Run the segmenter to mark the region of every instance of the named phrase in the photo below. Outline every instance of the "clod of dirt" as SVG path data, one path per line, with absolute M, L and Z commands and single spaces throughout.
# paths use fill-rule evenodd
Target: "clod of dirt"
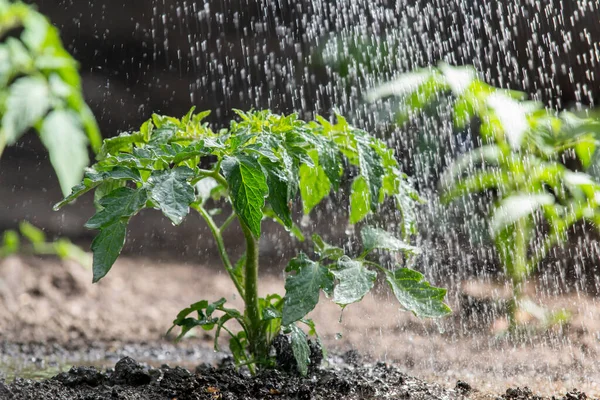
M 98 386 L 104 382 L 106 378 L 105 375 L 99 372 L 94 367 L 73 367 L 67 372 L 63 372 L 53 378 L 54 379 L 69 387 L 73 387 L 83 385 L 88 385 L 92 387 Z
M 587 400 L 588 396 L 584 393 L 574 389 L 566 394 L 562 400 Z
M 145 368 L 130 357 L 125 357 L 116 363 L 114 372 L 111 375 L 109 380 L 111 385 L 128 385 L 135 386 L 144 385 L 150 383 L 152 379 L 151 375 Z
M 472 386 L 467 383 L 463 381 L 459 380 L 460 381 L 457 381 L 455 388 L 456 391 L 464 395 L 466 395 L 470 392 L 472 391 Z
M 511 388 L 507 389 L 505 395 L 500 398 L 510 400 L 542 400 L 542 397 L 534 395 L 531 390 L 527 387 L 522 388 L 516 387 L 518 388 Z

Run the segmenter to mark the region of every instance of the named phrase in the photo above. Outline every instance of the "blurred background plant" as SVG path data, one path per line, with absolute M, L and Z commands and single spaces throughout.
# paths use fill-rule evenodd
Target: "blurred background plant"
M 88 143 L 94 152 L 101 146 L 101 135 L 93 115 L 83 98 L 77 63 L 63 46 L 57 29 L 41 14 L 32 7 L 23 3 L 0 0 L 0 157 L 6 146 L 15 145 L 21 137 L 30 131 L 36 131 L 46 149 L 64 196 L 83 178 L 84 169 L 89 165 Z M 52 242 L 47 242 L 44 233 L 27 222 L 21 222 L 18 230 L 5 230 L 0 249 L 0 258 L 16 252 L 40 254 L 54 254 L 64 258 L 70 258 L 85 265 L 90 265 L 89 257 L 80 249 L 65 238 Z M 22 246 L 19 233 L 30 242 L 30 246 Z
M 600 122 L 592 118 L 582 118 L 573 113 L 548 109 L 538 102 L 527 100 L 525 93 L 492 87 L 481 80 L 472 67 L 454 67 L 441 63 L 437 68 L 428 68 L 404 74 L 393 80 L 375 87 L 366 94 L 366 101 L 372 102 L 392 96 L 397 100 L 396 124 L 403 125 L 420 113 L 435 110 L 440 102 L 450 102 L 454 128 L 459 133 L 475 122 L 480 136 L 475 139 L 474 148 L 456 155 L 439 179 L 438 185 L 442 203 L 446 204 L 460 197 L 471 197 L 484 192 L 486 224 L 504 272 L 512 286 L 513 296 L 508 305 L 508 317 L 511 330 L 517 327 L 516 314 L 522 309 L 537 318 L 545 325 L 564 321 L 569 317 L 562 311 L 550 312 L 536 305 L 522 294 L 523 285 L 555 247 L 565 245 L 569 233 L 577 222 L 586 221 L 597 227 L 600 222 L 600 185 L 597 168 Z

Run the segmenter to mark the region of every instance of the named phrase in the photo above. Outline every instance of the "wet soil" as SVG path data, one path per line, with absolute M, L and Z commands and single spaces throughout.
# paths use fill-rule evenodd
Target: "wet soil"
M 459 380 L 454 388 L 449 389 L 408 376 L 397 368 L 382 362 L 357 364 L 353 353 L 348 353 L 342 361 L 328 367 L 314 370 L 305 377 L 276 370 L 264 370 L 253 376 L 243 371 L 238 371 L 232 367 L 216 368 L 207 364 L 198 365 L 193 372 L 178 366 L 173 368 L 166 365 L 154 368 L 143 365 L 128 356 L 119 360 L 113 368 L 102 371 L 94 367 L 76 367 L 41 382 L 19 378 L 7 385 L 0 382 L 0 398 L 5 399 L 57 400 L 78 399 L 121 399 L 125 400 L 144 399 L 212 400 L 293 399 L 306 400 L 317 399 L 330 400 L 351 399 L 459 399 L 468 398 L 481 399 L 494 397 L 480 393 L 465 382 Z M 526 388 L 509 388 L 505 394 L 496 398 L 506 400 L 545 399 Z M 574 390 L 558 398 L 566 400 L 583 400 L 588 398 L 584 393 Z
M 439 390 L 432 398 L 458 396 L 457 381 L 471 388 L 469 398 L 495 398 L 502 394 L 507 398 L 563 397 L 577 388 L 592 398 L 600 398 L 600 310 L 596 299 L 576 294 L 551 296 L 533 286 L 528 290 L 542 303 L 553 310 L 563 308 L 573 313 L 570 322 L 563 326 L 535 330 L 533 320 L 526 324 L 533 329 L 519 337 L 502 336 L 502 309 L 486 297 L 503 298 L 505 289 L 487 282 L 471 282 L 449 290 L 449 300 L 456 313 L 436 325 L 399 311 L 396 302 L 383 292 L 367 296 L 363 302 L 350 306 L 341 314 L 339 307 L 324 298 L 311 315 L 330 354 L 344 354 L 351 350 L 363 356 L 358 363 L 330 361 L 323 372 L 303 380 L 272 372 L 257 379 L 222 370 L 214 372 L 216 381 L 207 381 L 207 368 L 184 379 L 189 388 L 177 388 L 179 398 L 225 398 L 229 385 L 213 386 L 220 382 L 243 382 L 244 392 L 233 398 L 299 398 L 299 386 L 310 388 L 313 398 L 367 398 L 376 394 L 330 392 L 316 384 L 323 379 L 348 380 L 354 388 L 365 378 L 378 394 L 395 393 L 393 398 L 404 398 L 399 376 L 406 382 L 421 382 L 420 392 Z M 10 257 L 0 261 L 0 376 L 10 383 L 16 377 L 36 379 L 29 381 L 19 379 L 6 386 L 12 392 L 21 389 L 24 397 L 39 389 L 40 397 L 21 398 L 62 398 L 41 396 L 54 390 L 69 398 L 100 398 L 114 389 L 121 398 L 167 398 L 168 393 L 155 378 L 142 386 L 145 392 L 131 392 L 128 385 L 111 381 L 112 371 L 101 372 L 127 355 L 161 372 L 161 364 L 184 367 L 193 372 L 198 364 L 217 365 L 227 355 L 213 352 L 211 333 L 199 332 L 176 344 L 164 335 L 179 309 L 201 299 L 215 300 L 223 296 L 236 306 L 240 306 L 226 275 L 206 266 L 156 262 L 148 259 L 120 259 L 107 277 L 97 285 L 91 285 L 91 273 L 75 264 L 48 259 Z M 71 366 L 95 366 L 104 379 L 96 386 L 81 382 L 76 385 L 79 393 L 56 378 L 39 383 L 39 379 L 68 371 Z M 284 293 L 280 276 L 266 275 L 261 278 L 261 291 Z M 283 394 L 265 394 L 266 381 Z M 527 385 L 532 391 L 514 391 Z M 205 390 L 218 386 L 216 393 Z M 525 323 L 531 316 L 522 315 Z M 418 396 L 409 390 L 408 397 Z M 422 382 L 407 376 L 418 376 Z
M 315 371 L 306 377 L 274 370 L 263 371 L 255 376 L 226 367 L 216 368 L 206 364 L 200 365 L 192 372 L 183 368 L 164 365 L 158 368 L 144 367 L 131 358 L 127 357 L 117 362 L 112 369 L 101 371 L 93 367 L 75 367 L 42 382 L 18 379 L 8 385 L 0 385 L 0 396 L 9 399 L 110 399 L 241 399 L 380 399 L 403 398 L 428 399 L 445 398 L 449 399 L 462 398 L 467 390 L 462 386 L 455 389 L 445 389 L 438 385 L 430 384 L 408 376 L 392 366 L 382 363 L 357 366 L 345 364 Z

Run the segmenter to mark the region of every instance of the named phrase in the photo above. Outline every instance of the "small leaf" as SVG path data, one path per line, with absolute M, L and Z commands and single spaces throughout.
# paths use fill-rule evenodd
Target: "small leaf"
M 241 156 L 236 158 L 228 157 L 223 161 L 222 166 L 224 173 L 230 188 L 230 196 L 235 210 L 241 220 L 250 230 L 255 237 L 260 237 L 261 231 L 261 223 L 263 216 L 263 210 L 265 199 L 269 192 L 266 179 L 260 166 L 257 161 L 249 157 Z
M 423 275 L 416 271 L 406 268 L 400 268 L 393 271 L 385 270 L 386 279 L 397 299 L 404 308 L 419 317 L 435 318 L 442 317 L 451 313 L 451 310 L 443 301 L 446 294 L 446 289 L 434 287 L 427 282 L 423 280 Z
M 369 251 L 374 249 L 378 249 L 392 251 L 400 251 L 414 254 L 421 252 L 418 248 L 410 245 L 395 237 L 384 230 L 369 226 L 364 226 L 361 231 L 361 235 L 365 250 Z
M 375 211 L 378 203 L 385 173 L 383 167 L 381 158 L 375 149 L 371 147 L 367 137 L 357 137 L 357 141 L 359 158 L 359 163 L 361 176 L 365 179 L 370 192 L 369 201 L 371 210 Z
M 343 249 L 339 247 L 333 246 L 323 241 L 323 240 L 318 234 L 312 234 L 312 240 L 315 246 L 315 253 L 319 254 L 322 258 L 326 258 L 330 260 L 335 261 L 342 257 L 345 253 Z
M 56 110 L 51 112 L 44 120 L 40 132 L 40 137 L 50 156 L 50 160 L 57 175 L 64 196 L 68 195 L 71 189 L 81 181 L 85 168 L 89 163 L 88 151 L 87 146 L 88 140 L 86 135 L 75 116 L 69 112 L 60 110 Z
M 125 242 L 126 234 L 127 221 L 119 220 L 112 224 L 104 227 L 94 239 L 91 247 L 93 254 L 93 283 L 97 282 L 107 274 L 120 254 Z
M 373 287 L 377 276 L 376 272 L 367 269 L 362 262 L 350 259 L 346 256 L 340 259 L 337 264 L 338 270 L 332 270 L 332 273 L 339 282 L 334 288 L 333 297 L 333 301 L 338 305 L 343 306 L 360 301 Z
M 322 201 L 322 199 L 328 195 L 331 189 L 331 184 L 324 171 L 318 164 L 313 167 L 311 167 L 305 164 L 301 164 L 299 172 L 300 182 L 300 189 L 303 205 L 304 214 L 309 214 L 314 207 Z
M 60 202 L 54 205 L 53 209 L 56 211 L 65 205 L 73 201 L 90 190 L 99 186 L 104 182 L 109 182 L 115 180 L 126 180 L 141 181 L 141 177 L 138 171 L 125 167 L 116 166 L 113 170 L 109 171 L 97 172 L 90 168 L 84 175 L 83 182 L 73 187 L 70 194 Z
M 336 146 L 335 142 L 322 140 L 318 148 L 318 157 L 319 163 L 332 186 L 335 191 L 339 189 L 341 177 L 341 161 L 339 155 L 339 151 Z
M 349 219 L 351 224 L 355 224 L 363 219 L 368 215 L 371 210 L 370 207 L 370 195 L 367 183 L 363 176 L 360 176 L 354 179 L 351 189 L 350 202 L 350 217 Z
M 294 324 L 289 326 L 290 332 L 292 351 L 297 364 L 298 371 L 302 376 L 306 376 L 308 372 L 308 367 L 310 363 L 310 349 L 306 335 L 299 327 Z
M 20 247 L 20 239 L 18 233 L 12 230 L 6 230 L 2 236 L 2 245 L 0 248 L 0 257 L 5 257 L 9 255 L 14 254 L 18 252 Z
M 170 170 L 154 171 L 148 181 L 151 187 L 150 192 L 150 196 L 163 213 L 166 216 L 176 225 L 180 224 L 185 216 L 189 213 L 189 206 L 195 199 L 195 194 L 193 186 L 187 180 L 193 176 L 193 171 L 187 167 L 178 167 Z
M 24 133 L 46 115 L 51 106 L 50 101 L 51 100 L 49 87 L 46 80 L 40 77 L 25 77 L 17 79 L 11 86 L 6 101 L 6 111 L 3 116 L 1 126 L 6 139 L 7 146 L 15 143 L 19 138 Z
M 333 278 L 328 269 L 316 262 L 309 259 L 303 254 L 291 261 L 288 270 L 297 270 L 296 275 L 289 276 L 286 280 L 285 287 L 286 293 L 284 299 L 282 325 L 289 325 L 301 319 L 311 311 L 312 311 L 318 302 L 319 298 L 320 289 L 322 289 L 327 293 L 331 292 L 333 285 Z
M 99 229 L 108 225 L 112 224 L 116 221 L 122 218 L 129 218 L 141 210 L 144 206 L 148 198 L 148 192 L 144 189 L 134 189 L 127 187 L 120 187 L 99 200 L 99 204 L 101 208 L 97 213 L 86 222 L 85 227 L 89 229 Z
M 36 245 L 37 244 L 41 244 L 46 242 L 46 237 L 43 231 L 30 223 L 26 221 L 19 222 L 19 229 L 22 235 L 29 240 L 32 244 Z
M 265 174 L 267 178 L 267 183 L 269 190 L 267 200 L 274 212 L 284 224 L 286 228 L 291 229 L 293 225 L 293 221 L 291 217 L 290 203 L 293 199 L 287 197 L 290 193 L 289 186 L 290 184 L 283 171 L 280 170 L 277 164 L 266 160 L 261 162 Z

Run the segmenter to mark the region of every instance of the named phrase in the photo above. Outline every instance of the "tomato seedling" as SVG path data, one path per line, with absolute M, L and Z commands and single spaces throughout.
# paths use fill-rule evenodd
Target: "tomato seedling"
M 181 119 L 156 115 L 142 125 L 139 131 L 105 140 L 99 155 L 99 160 L 86 174 L 83 181 L 57 208 L 72 201 L 86 192 L 95 189 L 97 212 L 86 224 L 88 228 L 101 230 L 93 242 L 93 281 L 97 282 L 108 273 L 124 246 L 128 221 L 143 208 L 157 208 L 175 224 L 180 224 L 192 208 L 204 219 L 213 235 L 224 267 L 245 304 L 243 311 L 225 307 L 225 298 L 213 303 L 203 300 L 181 311 L 173 323 L 181 329 L 180 337 L 193 328 L 215 329 L 215 346 L 222 330 L 231 336 L 230 349 L 238 365 L 247 365 L 252 372 L 259 366 L 273 365 L 270 349 L 272 340 L 281 332 L 288 333 L 299 371 L 305 375 L 309 362 L 309 349 L 306 335 L 296 324 L 305 323 L 315 335 L 314 324 L 305 317 L 317 304 L 321 290 L 342 307 L 358 301 L 372 288 L 378 272 L 382 274 L 403 307 L 419 316 L 442 317 L 451 310 L 443 302 L 446 291 L 429 285 L 418 272 L 405 268 L 388 270 L 365 258 L 374 250 L 385 250 L 410 256 L 416 248 L 378 228 L 366 227 L 362 230 L 364 251 L 358 257 L 350 258 L 341 248 L 330 246 L 314 235 L 316 260 L 301 254 L 288 263 L 285 297 L 275 294 L 262 298 L 258 297 L 259 243 L 264 218 L 274 219 L 286 229 L 299 234 L 299 229 L 292 220 L 291 203 L 299 196 L 302 200 L 304 213 L 308 213 L 333 190 L 341 188 L 344 169 L 353 168 L 356 174 L 351 186 L 349 218 L 352 223 L 360 222 L 387 198 L 392 198 L 399 207 L 412 207 L 418 196 L 401 173 L 393 152 L 384 143 L 361 130 L 353 128 L 341 116 L 335 125 L 321 118 L 307 124 L 294 115 L 280 116 L 267 111 L 247 112 L 236 111 L 240 121 L 232 121 L 229 128 L 214 132 L 202 121 L 209 112 L 194 114 L 193 109 Z M 245 254 L 235 263 L 231 262 L 222 234 L 233 221 L 239 222 L 246 245 Z M 219 226 L 206 206 L 209 199 L 230 203 L 231 215 Z M 235 334 L 227 325 L 228 321 L 237 321 L 242 329 Z M 410 221 L 405 221 L 406 237 L 412 228 Z M 201 161 L 211 163 L 210 169 L 200 168 Z
M 448 168 L 440 179 L 441 196 L 445 203 L 460 197 L 491 190 L 495 195 L 490 197 L 488 225 L 499 258 L 512 285 L 514 294 L 509 307 L 509 320 L 512 328 L 516 328 L 515 312 L 520 307 L 526 308 L 547 323 L 560 320 L 560 313 L 542 312 L 522 295 L 523 284 L 554 247 L 565 245 L 569 231 L 577 223 L 585 219 L 597 226 L 600 222 L 600 183 L 594 170 L 598 157 L 600 121 L 581 117 L 569 112 L 558 113 L 544 108 L 540 103 L 526 100 L 525 93 L 495 88 L 478 79 L 475 70 L 469 67 L 456 68 L 442 63 L 439 68 L 424 69 L 407 74 L 371 90 L 367 96 L 371 101 L 394 95 L 400 98 L 400 107 L 395 120 L 403 125 L 411 116 L 429 109 L 442 98 L 453 101 L 454 128 L 461 130 L 475 119 L 479 119 L 480 147 L 459 156 Z

